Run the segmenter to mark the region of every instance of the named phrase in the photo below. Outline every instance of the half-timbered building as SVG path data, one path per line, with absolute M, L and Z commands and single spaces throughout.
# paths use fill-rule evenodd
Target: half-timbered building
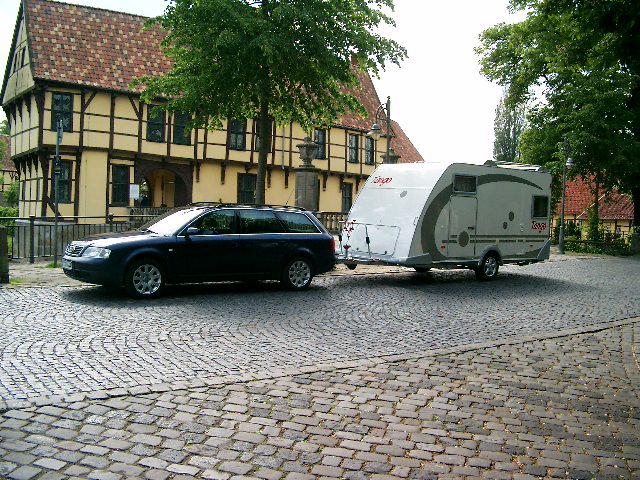
M 178 114 L 153 114 L 153 106 L 141 102 L 139 92 L 128 86 L 132 80 L 146 74 L 161 74 L 169 70 L 171 63 L 159 50 L 163 32 L 156 28 L 143 30 L 144 17 L 118 12 L 45 0 L 22 0 L 13 35 L 13 42 L 0 97 L 10 125 L 12 158 L 20 177 L 20 216 L 53 217 L 55 205 L 53 190 L 53 160 L 56 142 L 56 125 L 61 119 L 63 127 L 58 183 L 58 212 L 63 218 L 117 215 L 128 215 L 133 207 L 171 207 L 199 201 L 250 202 L 254 201 L 259 139 L 255 119 L 229 119 L 220 130 L 186 129 L 190 117 Z M 366 178 L 381 161 L 386 148 L 386 138 L 376 141 L 366 136 L 380 101 L 371 79 L 364 75 L 357 94 L 370 115 L 366 118 L 347 115 L 329 129 L 316 129 L 313 135 L 320 148 L 313 164 L 319 168 L 320 195 L 318 209 L 325 211 L 346 211 Z M 266 203 L 292 205 L 295 201 L 295 168 L 301 164 L 297 147 L 308 134 L 298 124 L 273 125 L 266 181 Z M 401 161 L 419 161 L 423 159 L 395 122 L 392 147 L 401 155 Z

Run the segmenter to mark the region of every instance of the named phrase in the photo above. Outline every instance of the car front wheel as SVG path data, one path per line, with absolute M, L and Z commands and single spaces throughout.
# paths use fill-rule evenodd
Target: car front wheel
M 159 296 L 164 286 L 164 279 L 162 267 L 157 261 L 150 259 L 143 259 L 133 263 L 128 270 L 125 279 L 125 288 L 130 295 L 140 298 L 154 298 Z
M 313 278 L 313 267 L 308 259 L 301 257 L 297 257 L 290 261 L 284 269 L 282 280 L 282 284 L 287 288 L 291 290 L 303 290 L 308 288 Z

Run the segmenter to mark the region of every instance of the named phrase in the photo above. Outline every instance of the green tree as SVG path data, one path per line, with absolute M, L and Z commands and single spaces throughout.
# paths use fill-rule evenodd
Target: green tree
M 397 64 L 406 57 L 406 50 L 397 43 L 376 33 L 378 27 L 384 24 L 395 25 L 390 15 L 393 10 L 393 0 L 171 0 L 162 16 L 150 21 L 149 26 L 156 25 L 168 32 L 161 46 L 174 63 L 170 72 L 162 76 L 147 76 L 133 83 L 144 86 L 142 97 L 147 103 L 163 97 L 167 102 L 160 107 L 172 111 L 190 112 L 195 116 L 191 126 L 211 128 L 220 127 L 224 119 L 258 117 L 258 128 L 264 138 L 270 135 L 272 119 L 279 125 L 295 121 L 308 130 L 314 125 L 329 125 L 348 111 L 367 114 L 354 94 L 359 84 L 359 73 L 365 71 L 375 75 L 389 62 Z M 264 203 L 267 153 L 270 147 L 270 141 L 260 141 L 256 195 L 257 203 Z
M 541 160 L 563 162 L 562 138 L 567 136 L 576 167 L 571 175 L 594 176 L 604 189 L 616 187 L 631 194 L 635 205 L 640 205 L 640 65 L 636 47 L 640 47 L 640 3 L 629 0 L 510 0 L 512 10 L 528 10 L 527 20 L 513 24 L 499 24 L 481 33 L 481 46 L 476 50 L 481 56 L 482 74 L 508 88 L 508 102 L 516 102 L 526 97 L 532 86 L 540 86 L 544 97 L 544 114 L 531 121 L 534 133 L 524 136 L 521 150 L 523 157 L 532 156 L 524 151 L 533 148 L 537 153 L 546 152 L 549 156 Z M 554 143 L 536 147 L 531 143 L 535 139 Z M 640 225 L 640 208 L 635 208 L 635 223 Z
M 9 207 L 17 207 L 19 198 L 18 196 L 19 186 L 19 182 L 14 180 L 4 192 L 4 197 L 6 202 Z
M 9 120 L 5 119 L 0 122 L 0 134 L 3 135 L 8 135 L 10 134 L 10 130 L 9 126 L 8 121 Z
M 502 161 L 513 162 L 517 161 L 519 157 L 518 148 L 519 139 L 526 126 L 526 103 L 512 104 L 507 103 L 506 98 L 504 94 L 496 108 L 494 124 L 494 132 L 495 136 L 494 141 L 493 155 L 495 160 Z

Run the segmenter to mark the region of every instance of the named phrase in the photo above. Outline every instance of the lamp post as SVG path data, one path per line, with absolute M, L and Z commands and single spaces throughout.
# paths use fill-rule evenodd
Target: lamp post
M 391 128 L 390 103 L 390 97 L 387 97 L 386 104 L 379 105 L 375 114 L 375 121 L 367 135 L 368 136 L 376 140 L 383 136 L 381 127 L 379 123 L 384 112 L 385 116 L 386 126 L 386 131 L 384 135 L 387 140 L 386 151 L 384 158 L 384 163 L 396 163 L 399 156 L 395 154 L 391 148 L 392 131 Z
M 564 244 L 564 227 L 565 221 L 566 181 L 566 175 L 567 169 L 570 169 L 573 165 L 573 160 L 568 155 L 568 141 L 566 137 L 564 138 L 563 149 L 564 157 L 563 161 L 562 180 L 562 189 L 561 212 L 561 216 L 559 230 L 558 253 L 563 254 L 565 253 Z
M 61 167 L 60 146 L 63 136 L 63 121 L 60 117 L 56 126 L 56 141 L 54 163 L 54 203 L 55 207 L 54 216 L 54 256 L 53 267 L 57 268 L 58 252 L 58 220 L 59 198 L 59 178 L 61 171 Z

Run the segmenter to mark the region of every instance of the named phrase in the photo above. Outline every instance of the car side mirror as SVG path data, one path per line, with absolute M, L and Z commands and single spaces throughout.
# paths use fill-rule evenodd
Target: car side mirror
M 200 229 L 196 227 L 188 227 L 185 233 L 185 236 L 188 237 L 191 235 L 196 235 L 200 233 Z

